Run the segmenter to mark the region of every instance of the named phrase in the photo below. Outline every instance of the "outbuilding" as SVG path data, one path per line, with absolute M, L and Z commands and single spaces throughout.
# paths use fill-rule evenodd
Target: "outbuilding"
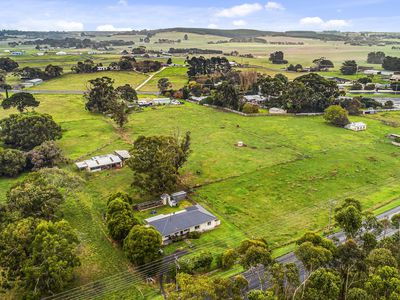
M 353 122 L 345 126 L 345 128 L 353 131 L 365 131 L 367 129 L 367 125 L 365 123 L 361 122 Z

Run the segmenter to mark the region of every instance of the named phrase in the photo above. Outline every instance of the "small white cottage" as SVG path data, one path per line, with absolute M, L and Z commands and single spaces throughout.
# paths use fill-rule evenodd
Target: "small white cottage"
M 361 122 L 353 122 L 345 126 L 345 128 L 353 131 L 365 131 L 367 129 L 367 125 L 365 123 Z

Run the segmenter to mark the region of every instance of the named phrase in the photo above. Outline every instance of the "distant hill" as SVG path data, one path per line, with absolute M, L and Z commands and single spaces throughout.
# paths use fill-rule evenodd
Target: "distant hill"
M 151 34 L 163 32 L 169 32 L 173 31 L 185 33 L 189 33 L 205 35 L 212 35 L 225 37 L 230 38 L 251 38 L 263 36 L 282 36 L 293 37 L 308 38 L 326 40 L 330 40 L 339 41 L 346 40 L 346 36 L 339 32 L 326 32 L 304 31 L 291 31 L 283 32 L 265 31 L 249 29 L 219 29 L 197 28 L 191 28 L 178 27 L 174 28 L 170 28 L 144 31 Z

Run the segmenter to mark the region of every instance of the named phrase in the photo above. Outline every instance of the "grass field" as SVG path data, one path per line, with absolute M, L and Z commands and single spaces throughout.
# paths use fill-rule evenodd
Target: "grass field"
M 356 133 L 327 125 L 321 117 L 269 117 L 247 118 L 188 103 L 180 107 L 160 107 L 132 115 L 123 135 L 103 116 L 91 114 L 84 110 L 83 96 L 69 95 L 38 95 L 41 104 L 37 111 L 50 113 L 63 128 L 63 138 L 58 142 L 69 158 L 89 157 L 95 154 L 107 153 L 116 149 L 129 149 L 132 142 L 138 135 L 171 134 L 178 132 L 192 131 L 192 153 L 183 173 L 184 182 L 194 188 L 193 199 L 207 207 L 221 219 L 222 225 L 217 229 L 192 242 L 194 251 L 203 244 L 211 243 L 209 250 L 218 253 L 224 249 L 238 244 L 245 236 L 266 237 L 273 247 L 286 244 L 307 230 L 322 230 L 327 224 L 329 199 L 341 200 L 350 195 L 362 200 L 365 208 L 371 209 L 396 198 L 400 189 L 398 185 L 400 162 L 400 153 L 398 148 L 392 146 L 384 137 L 389 132 L 400 133 L 400 129 L 383 125 L 379 120 L 359 117 L 352 120 L 364 120 L 368 125 L 368 131 Z M 77 279 L 73 285 L 80 285 L 128 269 L 129 265 L 121 250 L 108 239 L 102 215 L 105 209 L 107 194 L 118 191 L 125 191 L 133 195 L 136 201 L 143 201 L 134 192 L 130 185 L 132 174 L 128 167 L 123 169 L 93 174 L 80 173 L 86 181 L 85 187 L 69 197 L 63 206 L 64 215 L 78 232 L 81 240 L 80 253 L 82 265 L 76 272 Z M 4 201 L 6 191 L 17 179 L 0 179 L 0 201 Z M 166 253 L 188 245 L 182 242 L 166 248 Z M 241 139 L 248 147 L 237 148 L 234 144 Z M 0 111 L 1 119 L 14 111 Z M 391 114 L 386 117 L 400 120 L 400 114 Z M 138 214 L 140 219 L 148 218 L 148 212 Z
M 37 86 L 30 88 L 33 90 L 70 90 L 75 91 L 86 90 L 87 84 L 89 80 L 101 77 L 110 77 L 115 81 L 114 85 L 115 87 L 126 84 L 129 84 L 135 87 L 145 80 L 148 76 L 135 72 L 126 72 L 122 71 L 114 72 L 108 71 L 110 72 L 102 72 L 79 74 L 67 74 L 60 77 L 45 82 Z
M 158 86 L 157 87 L 158 81 L 162 78 L 168 78 L 172 85 L 172 88 L 176 90 L 181 88 L 186 84 L 188 83 L 187 68 L 188 67 L 169 67 L 158 73 L 146 84 L 140 89 L 140 91 L 151 92 L 155 92 L 159 91 Z

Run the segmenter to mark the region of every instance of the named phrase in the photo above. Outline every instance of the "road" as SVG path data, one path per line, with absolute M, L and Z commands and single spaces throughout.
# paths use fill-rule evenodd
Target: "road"
M 13 93 L 25 92 L 33 94 L 56 94 L 75 95 L 82 95 L 87 91 L 79 90 L 30 90 L 28 89 L 24 90 L 19 90 L 15 89 L 8 92 Z M 137 94 L 146 95 L 158 95 L 161 93 L 157 92 L 145 92 L 137 91 Z
M 257 289 L 261 288 L 259 280 L 259 275 L 264 276 L 264 271 L 262 266 L 257 269 L 249 270 L 242 273 L 243 276 L 248 280 L 249 284 L 249 290 Z M 294 251 L 287 254 L 277 258 L 276 261 L 282 264 L 295 263 L 299 267 L 300 273 L 300 280 L 304 282 L 305 276 L 305 270 L 303 266 L 299 260 L 295 257 Z M 392 209 L 377 216 L 377 219 L 380 220 L 387 218 L 389 218 L 394 215 L 400 213 L 400 206 Z M 337 240 L 339 243 L 343 243 L 346 239 L 344 232 L 339 232 L 332 235 L 328 236 L 329 239 Z M 396 233 L 398 229 L 391 228 L 386 232 L 386 236 L 390 236 Z M 377 238 L 382 240 L 383 236 L 382 235 Z M 268 283 L 265 284 L 268 285 Z
M 143 82 L 138 86 L 137 86 L 135 90 L 138 92 L 140 89 L 141 88 L 146 84 L 156 75 L 166 69 L 166 67 L 162 67 L 159 71 L 156 72 L 151 75 Z

